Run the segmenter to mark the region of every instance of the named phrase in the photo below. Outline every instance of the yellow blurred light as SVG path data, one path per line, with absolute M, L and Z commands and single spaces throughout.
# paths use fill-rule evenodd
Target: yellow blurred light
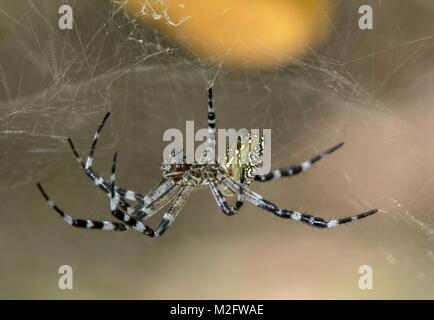
M 135 17 L 150 24 L 175 38 L 202 58 L 220 61 L 227 65 L 249 67 L 269 67 L 288 63 L 292 59 L 301 56 L 307 49 L 312 47 L 325 37 L 329 30 L 330 8 L 329 0 L 184 0 L 124 0 L 125 8 Z

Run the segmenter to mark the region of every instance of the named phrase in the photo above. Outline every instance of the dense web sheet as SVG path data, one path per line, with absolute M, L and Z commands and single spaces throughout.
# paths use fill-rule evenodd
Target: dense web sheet
M 37 161 L 30 165 L 23 165 L 22 169 L 44 162 L 39 169 L 44 170 L 47 161 L 58 161 L 52 155 L 63 151 L 61 142 L 65 141 L 67 130 L 78 130 L 94 122 L 103 111 L 117 109 L 127 113 L 130 106 L 129 96 L 142 90 L 143 103 L 134 102 L 134 108 L 146 108 L 147 116 L 158 122 L 164 122 L 163 127 L 170 123 L 154 109 L 166 107 L 144 95 L 149 91 L 154 91 L 156 81 L 169 102 L 167 107 L 188 117 L 203 109 L 202 105 L 196 106 L 179 100 L 174 89 L 180 90 L 185 83 L 196 82 L 198 87 L 195 91 L 201 91 L 218 79 L 228 79 L 228 87 L 232 84 L 245 91 L 240 98 L 249 99 L 247 95 L 257 91 L 259 98 L 255 101 L 246 101 L 243 112 L 248 113 L 241 125 L 248 126 L 254 123 L 263 126 L 271 123 L 270 114 L 271 108 L 277 109 L 286 120 L 281 135 L 301 121 L 308 121 L 309 114 L 317 111 L 333 99 L 344 99 L 344 105 L 339 107 L 342 112 L 354 113 L 354 104 L 361 104 L 378 115 L 387 113 L 387 109 L 359 84 L 345 69 L 346 63 L 324 56 L 312 51 L 306 59 L 294 60 L 294 65 L 289 68 L 284 67 L 264 72 L 243 70 L 236 72 L 223 71 L 219 58 L 203 60 L 193 54 L 182 52 L 182 48 L 168 41 L 161 33 L 134 20 L 122 10 L 122 2 L 96 1 L 92 3 L 74 6 L 74 31 L 60 31 L 57 26 L 57 5 L 53 3 L 28 1 L 23 3 L 24 14 L 14 17 L 5 10 L 1 13 L 9 22 L 8 27 L 17 31 L 3 39 L 1 74 L 2 112 L 2 139 L 5 145 L 2 152 L 9 155 L 20 150 L 34 154 L 35 158 L 23 157 L 22 161 Z M 7 188 L 18 186 L 33 179 L 32 174 L 42 173 L 33 167 L 30 172 L 18 170 L 7 175 Z M 183 21 L 173 22 L 168 15 L 157 16 L 146 6 L 144 12 L 175 27 Z M 273 106 L 270 102 L 279 101 L 279 106 Z M 321 110 L 324 114 L 333 113 L 327 110 Z M 308 132 L 322 129 L 308 128 Z M 7 163 L 15 168 L 18 163 Z M 308 124 L 301 122 L 300 129 Z M 176 108 L 181 103 L 187 107 Z M 220 106 L 223 118 L 224 106 Z
M 87 152 L 97 124 L 107 111 L 113 112 L 96 153 L 98 171 L 108 177 L 112 153 L 117 150 L 120 154 L 118 175 L 120 183 L 144 193 L 158 182 L 164 144 L 161 137 L 167 128 L 185 129 L 185 120 L 195 120 L 196 130 L 206 126 L 206 87 L 213 83 L 219 127 L 228 128 L 272 128 L 272 167 L 276 168 L 301 161 L 342 141 L 346 146 L 304 176 L 264 186 L 259 184 L 256 190 L 291 209 L 337 216 L 341 213 L 380 208 L 380 213 L 365 224 L 346 231 L 348 236 L 357 233 L 369 242 L 369 259 L 376 261 L 382 275 L 389 265 L 394 271 L 386 279 L 405 274 L 404 283 L 411 287 L 412 283 L 429 279 L 422 290 L 427 295 L 434 296 L 433 276 L 434 250 L 434 157 L 433 60 L 433 6 L 421 1 L 415 9 L 421 15 L 419 24 L 409 27 L 410 15 L 389 1 L 374 4 L 378 24 L 368 36 L 357 29 L 359 1 L 336 1 L 335 6 L 340 13 L 335 19 L 330 37 L 325 43 L 289 65 L 266 70 L 225 69 L 219 57 L 202 59 L 158 31 L 128 16 L 117 1 L 72 1 L 75 23 L 72 31 L 60 31 L 57 26 L 57 10 L 63 1 L 29 1 L 1 4 L 0 59 L 0 199 L 9 199 L 7 210 L 21 216 L 24 210 L 10 199 L 21 191 L 35 193 L 35 181 L 42 181 L 54 198 L 67 199 L 66 193 L 71 197 L 93 199 L 100 193 L 90 186 L 80 191 L 73 188 L 76 181 L 86 182 L 67 145 L 66 138 L 71 136 L 83 154 Z M 189 18 L 173 21 L 169 14 L 155 16 L 149 11 L 151 17 L 163 20 L 174 28 Z M 86 207 L 70 201 L 67 205 L 75 212 L 84 212 Z M 50 215 L 42 205 L 32 222 Z M 378 296 L 391 296 L 388 289 Z M 196 211 L 194 203 L 187 210 Z M 51 226 L 61 227 L 57 220 Z M 416 295 L 416 288 L 408 294 Z M 186 221 L 184 229 L 191 227 Z M 303 227 L 298 236 L 302 239 Z

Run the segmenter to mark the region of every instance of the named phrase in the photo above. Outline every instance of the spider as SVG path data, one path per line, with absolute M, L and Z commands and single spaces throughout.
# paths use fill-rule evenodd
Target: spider
M 140 232 L 149 237 L 160 237 L 174 221 L 194 190 L 200 187 L 208 187 L 218 205 L 225 215 L 235 215 L 246 201 L 279 217 L 298 221 L 317 228 L 331 228 L 367 217 L 377 212 L 376 209 L 340 219 L 327 220 L 308 214 L 280 208 L 248 188 L 249 184 L 253 181 L 263 182 L 296 175 L 309 169 L 314 164 L 343 146 L 343 142 L 323 152 L 300 164 L 278 169 L 263 175 L 254 175 L 255 170 L 261 162 L 263 140 L 254 146 L 251 139 L 243 144 L 238 141 L 237 150 L 247 146 L 250 150 L 248 163 L 242 164 L 237 159 L 231 158 L 226 164 L 212 163 L 169 163 L 163 160 L 161 182 L 147 194 L 143 195 L 117 186 L 115 177 L 117 158 L 117 153 L 114 154 L 110 179 L 105 181 L 94 169 L 93 164 L 94 154 L 99 136 L 110 113 L 107 113 L 95 133 L 89 154 L 85 160 L 80 156 L 71 139 L 67 139 L 76 159 L 86 174 L 110 199 L 110 209 L 112 216 L 119 221 L 100 221 L 74 218 L 56 205 L 49 197 L 41 185 L 37 183 L 38 187 L 49 207 L 55 210 L 63 219 L 68 224 L 79 228 L 124 231 L 130 228 Z M 208 149 L 214 150 L 215 144 L 215 128 L 216 120 L 213 103 L 212 86 L 208 90 Z M 169 209 L 165 213 L 160 223 L 155 230 L 145 224 L 146 220 L 170 203 Z M 230 204 L 225 198 L 230 195 L 237 197 L 234 205 Z

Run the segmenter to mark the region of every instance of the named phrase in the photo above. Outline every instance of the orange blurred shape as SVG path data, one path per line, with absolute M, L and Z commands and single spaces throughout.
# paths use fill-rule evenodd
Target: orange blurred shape
M 260 68 L 276 66 L 286 64 L 292 59 L 299 57 L 325 37 L 330 26 L 330 0 L 123 0 L 126 10 L 135 17 L 150 24 L 173 37 L 202 58 L 224 63 L 225 65 Z

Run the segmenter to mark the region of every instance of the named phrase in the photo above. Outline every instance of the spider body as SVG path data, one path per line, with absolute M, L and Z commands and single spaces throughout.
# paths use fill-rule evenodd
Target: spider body
M 240 137 L 236 143 L 227 150 L 224 162 L 218 161 L 190 163 L 172 163 L 164 161 L 161 167 L 163 180 L 146 195 L 122 188 L 116 185 L 115 176 L 117 157 L 116 152 L 113 157 L 111 177 L 107 180 L 103 179 L 93 168 L 93 156 L 100 133 L 109 115 L 107 114 L 96 131 L 91 148 L 86 160 L 82 159 L 71 139 L 67 139 L 75 157 L 86 174 L 93 182 L 99 188 L 109 197 L 111 214 L 117 221 L 78 219 L 68 214 L 54 203 L 39 183 L 37 185 L 50 208 L 54 209 L 63 219 L 67 223 L 73 226 L 81 228 L 119 231 L 123 231 L 131 228 L 151 237 L 161 236 L 173 222 L 193 191 L 199 188 L 208 188 L 223 213 L 230 216 L 236 214 L 245 201 L 255 206 L 282 218 L 295 220 L 319 228 L 330 228 L 364 218 L 377 212 L 376 209 L 339 219 L 328 220 L 308 214 L 280 208 L 248 188 L 253 181 L 263 182 L 296 175 L 309 169 L 312 165 L 340 148 L 343 144 L 339 144 L 299 164 L 275 170 L 263 175 L 256 175 L 255 170 L 261 166 L 263 160 L 264 138 L 260 136 L 250 136 Z M 215 150 L 215 125 L 216 121 L 212 95 L 212 87 L 208 89 L 208 150 Z M 159 225 L 154 230 L 145 224 L 146 219 L 168 206 Z M 226 201 L 226 196 L 236 196 L 235 206 Z
M 173 179 L 175 183 L 182 186 L 189 185 L 196 187 L 202 186 L 205 187 L 208 185 L 207 177 L 217 183 L 218 183 L 214 173 L 220 171 L 234 179 L 237 183 L 241 183 L 247 187 L 254 179 L 254 172 L 262 163 L 263 150 L 264 146 L 264 139 L 262 135 L 258 137 L 251 137 L 249 133 L 246 137 L 238 137 L 237 142 L 226 150 L 224 159 L 221 163 L 216 161 L 209 164 L 204 161 L 200 162 L 186 163 L 186 159 L 184 156 L 181 163 L 177 163 L 163 162 L 161 169 L 163 177 L 169 179 Z M 227 196 L 232 196 L 237 195 L 230 188 L 218 185 L 219 189 Z M 182 178 L 186 172 L 189 172 L 188 180 Z
M 181 164 L 172 164 L 167 167 L 167 169 L 163 163 L 162 169 L 162 173 L 164 178 L 168 179 L 172 179 L 175 184 L 179 186 L 191 186 L 195 187 L 202 186 L 206 185 L 206 181 L 203 173 L 208 172 L 212 170 L 210 165 L 200 164 L 195 163 L 191 164 L 183 163 Z
M 246 142 L 243 142 L 241 137 L 239 137 L 237 143 L 233 147 L 228 149 L 226 153 L 226 158 L 222 165 L 222 169 L 237 182 L 242 184 L 247 187 L 249 186 L 254 179 L 256 169 L 262 165 L 263 160 L 264 138 L 262 135 L 255 137 L 249 135 L 245 137 Z

